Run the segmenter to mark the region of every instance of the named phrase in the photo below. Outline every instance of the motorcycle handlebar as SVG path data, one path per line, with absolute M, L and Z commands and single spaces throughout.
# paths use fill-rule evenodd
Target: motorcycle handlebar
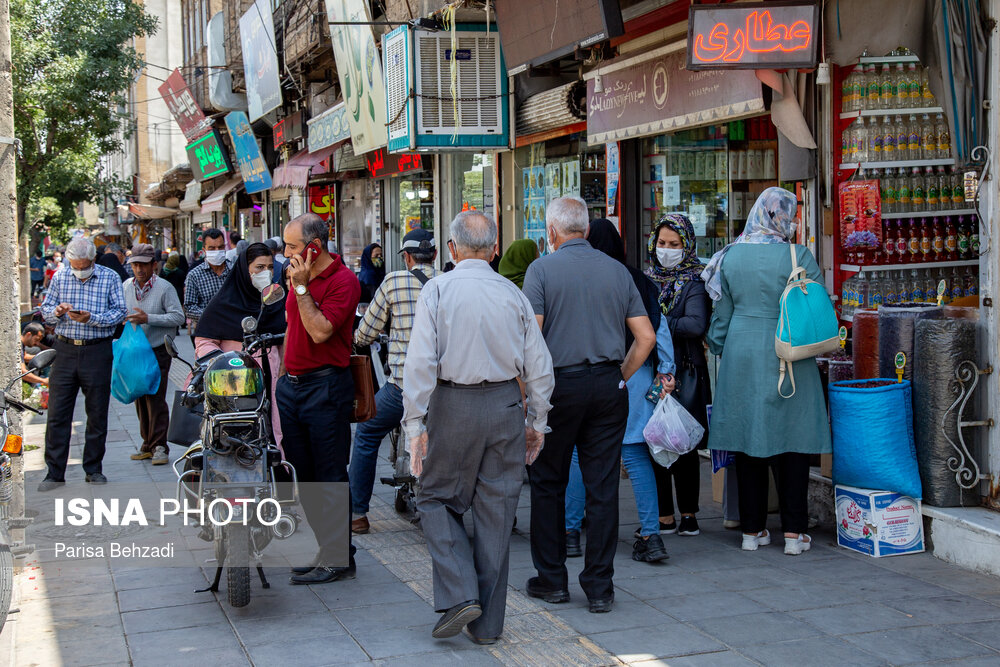
M 19 412 L 23 412 L 27 410 L 39 415 L 42 413 L 40 411 L 9 396 L 4 396 L 5 400 L 7 404 L 15 409 Z

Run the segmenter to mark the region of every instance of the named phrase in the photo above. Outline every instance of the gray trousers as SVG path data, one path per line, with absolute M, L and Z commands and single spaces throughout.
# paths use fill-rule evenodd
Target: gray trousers
M 485 387 L 458 387 L 438 385 L 431 397 L 428 410 L 428 449 L 416 503 L 421 525 L 433 563 L 433 581 L 435 608 L 439 613 L 467 600 L 479 600 L 484 614 L 468 627 L 477 638 L 494 638 L 503 632 L 509 564 L 509 542 L 523 480 L 525 457 L 524 416 L 519 387 L 513 380 L 506 385 Z M 463 516 L 471 507 L 474 535 L 471 541 L 463 525 Z

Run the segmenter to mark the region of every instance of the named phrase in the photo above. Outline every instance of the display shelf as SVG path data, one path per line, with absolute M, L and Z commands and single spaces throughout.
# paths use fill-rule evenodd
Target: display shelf
M 964 260 L 937 262 L 920 262 L 903 264 L 871 265 L 864 266 L 845 264 L 840 264 L 840 270 L 856 273 L 864 273 L 876 271 L 892 271 L 912 269 L 938 269 L 974 266 L 979 265 L 979 259 L 972 260 Z
M 940 217 L 970 215 L 977 214 L 975 209 L 951 209 L 947 210 L 930 211 L 912 212 L 901 212 L 883 213 L 881 216 L 883 220 L 931 217 Z
M 606 175 L 606 170 L 585 170 L 581 171 L 581 175 Z
M 867 169 L 900 168 L 936 166 L 950 166 L 955 164 L 954 158 L 940 158 L 938 159 L 904 160 L 889 161 L 840 163 L 839 170 L 854 170 L 860 168 Z
M 859 58 L 859 64 L 863 65 L 870 64 L 881 64 L 914 63 L 919 64 L 920 62 L 919 57 L 915 55 L 899 55 L 895 56 L 874 57 L 868 56 Z
M 900 115 L 921 114 L 944 114 L 944 108 L 936 106 L 934 107 L 908 108 L 890 109 L 879 109 L 841 112 L 839 116 L 842 119 L 850 119 L 859 117 L 874 117 Z

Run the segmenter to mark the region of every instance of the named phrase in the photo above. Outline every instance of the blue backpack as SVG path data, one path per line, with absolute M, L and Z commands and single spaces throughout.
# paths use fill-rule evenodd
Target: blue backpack
M 839 346 L 838 323 L 837 316 L 824 286 L 806 277 L 806 269 L 797 265 L 796 244 L 789 244 L 792 262 L 792 269 L 781 297 L 779 319 L 775 337 L 775 352 L 780 361 L 778 391 L 782 398 L 791 398 L 796 393 L 792 362 L 815 357 L 836 350 Z M 793 390 L 787 395 L 782 393 L 782 387 L 787 373 Z

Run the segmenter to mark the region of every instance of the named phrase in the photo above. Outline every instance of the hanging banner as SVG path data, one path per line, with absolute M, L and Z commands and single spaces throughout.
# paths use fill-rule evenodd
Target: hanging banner
M 271 3 L 267 0 L 256 0 L 247 12 L 242 15 L 239 24 L 250 121 L 254 121 L 276 108 L 282 105 L 282 100 Z
M 229 159 L 217 131 L 213 129 L 209 132 L 186 147 L 186 151 L 194 178 L 198 181 L 205 181 L 221 175 L 228 174 L 231 170 Z
M 380 54 L 376 46 L 371 26 L 365 24 L 371 21 L 368 10 L 368 3 L 363 0 L 327 0 L 326 5 L 330 31 L 340 84 L 343 93 L 355 156 L 387 145 L 388 139 L 384 82 Z
M 617 142 L 610 142 L 606 144 L 606 199 L 605 203 L 606 209 L 606 215 L 619 227 L 619 233 L 621 232 L 621 228 L 618 222 L 617 199 L 620 174 L 620 166 L 619 147 Z
M 225 120 L 234 148 L 240 173 L 245 185 L 246 193 L 251 194 L 270 189 L 272 185 L 271 175 L 263 158 L 252 129 L 245 113 L 241 111 L 233 111 L 226 115 Z
M 306 122 L 308 129 L 307 142 L 309 153 L 315 152 L 351 137 L 350 128 L 348 123 L 346 105 L 342 102 Z
M 207 132 L 211 124 L 197 103 L 178 68 L 177 67 L 157 89 L 188 142 L 193 141 Z
M 587 85 L 587 139 L 590 144 L 603 143 L 641 136 L 665 133 L 700 125 L 715 124 L 764 112 L 761 83 L 751 71 L 712 70 L 693 72 L 685 69 L 686 55 L 682 50 L 660 55 L 651 54 L 636 59 L 635 64 L 626 64 L 607 69 L 601 74 L 602 92 L 595 92 L 596 76 L 589 79 Z

